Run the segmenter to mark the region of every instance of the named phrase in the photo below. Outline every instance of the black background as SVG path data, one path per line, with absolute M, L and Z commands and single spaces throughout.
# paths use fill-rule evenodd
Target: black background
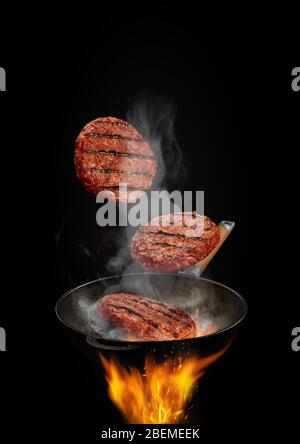
M 95 17 L 85 10 L 80 20 L 69 23 L 56 19 L 47 27 L 42 20 L 32 28 L 27 23 L 26 32 L 1 50 L 0 65 L 7 69 L 7 93 L 1 93 L 2 128 L 2 199 L 6 206 L 3 212 L 3 255 L 5 288 L 0 299 L 0 326 L 6 327 L 8 352 L 0 354 L 2 416 L 10 434 L 20 433 L 30 437 L 52 436 L 68 440 L 85 437 L 87 442 L 94 442 L 101 424 L 118 422 L 121 418 L 107 399 L 100 368 L 82 355 L 70 344 L 54 314 L 54 305 L 59 296 L 70 287 L 95 277 L 95 273 L 106 274 L 104 263 L 111 250 L 103 252 L 95 247 L 100 235 L 95 222 L 96 204 L 76 179 L 73 163 L 74 139 L 84 124 L 95 117 L 110 115 L 124 118 L 130 101 L 138 91 L 156 92 L 177 104 L 176 135 L 185 157 L 188 174 L 185 189 L 205 189 L 205 212 L 214 220 L 229 219 L 236 220 L 236 229 L 213 262 L 209 270 L 213 277 L 243 294 L 249 305 L 249 314 L 238 339 L 230 352 L 202 382 L 197 397 L 205 442 L 220 435 L 235 441 L 242 435 L 258 438 L 284 432 L 286 438 L 296 432 L 296 402 L 299 398 L 299 375 L 295 369 L 300 359 L 291 349 L 291 329 L 300 323 L 297 308 L 297 289 L 291 289 L 297 281 L 297 261 L 289 251 L 297 236 L 297 128 L 299 124 L 299 94 L 291 90 L 291 69 L 300 64 L 296 57 L 296 31 L 292 23 L 287 22 L 289 31 L 283 37 L 276 26 L 258 20 L 246 22 L 244 16 L 234 24 L 218 22 L 166 3 L 143 12 L 134 4 L 103 11 Z M 96 257 L 96 263 L 84 255 L 78 244 L 85 245 Z M 7 42 L 13 33 L 8 30 L 0 39 Z M 62 237 L 57 248 L 57 233 Z

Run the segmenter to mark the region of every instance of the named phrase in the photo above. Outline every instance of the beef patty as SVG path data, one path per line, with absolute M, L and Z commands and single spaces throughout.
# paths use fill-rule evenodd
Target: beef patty
M 101 316 L 113 325 L 120 328 L 131 337 L 138 340 L 152 341 L 182 339 L 191 338 L 196 336 L 196 327 L 189 315 L 169 304 L 145 297 L 127 293 L 118 293 L 107 295 L 102 298 L 98 304 L 98 310 Z
M 116 199 L 120 201 L 129 201 L 133 202 L 144 194 L 144 191 L 150 188 L 157 169 L 157 166 L 153 151 L 150 146 L 143 138 L 139 132 L 127 122 L 113 117 L 104 117 L 95 119 L 86 125 L 82 130 L 76 140 L 75 147 L 75 163 L 77 175 L 83 185 L 92 195 L 96 196 L 99 191 L 106 191 L 105 195 L 110 199 Z M 128 193 L 124 190 L 119 191 L 119 184 L 127 184 Z
M 143 266 L 143 268 L 150 271 L 176 271 L 192 265 L 205 258 L 216 247 L 220 240 L 220 235 L 218 226 L 206 216 L 202 216 L 195 212 L 186 212 L 184 213 L 176 213 L 162 216 L 152 219 L 150 223 L 139 227 L 132 239 L 131 248 L 131 253 L 134 260 Z

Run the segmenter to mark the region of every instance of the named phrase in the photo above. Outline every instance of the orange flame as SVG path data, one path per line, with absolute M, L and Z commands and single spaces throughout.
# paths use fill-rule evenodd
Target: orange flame
M 113 403 L 117 406 L 122 415 L 129 424 L 173 424 L 187 420 L 187 406 L 196 388 L 198 379 L 203 376 L 207 367 L 219 358 L 225 351 L 227 347 L 216 353 L 202 359 L 196 355 L 184 357 L 169 357 L 162 363 L 156 363 L 152 354 L 146 357 L 143 375 L 136 367 L 123 367 L 116 358 L 107 359 L 100 353 L 100 358 L 105 370 L 108 387 L 108 394 Z

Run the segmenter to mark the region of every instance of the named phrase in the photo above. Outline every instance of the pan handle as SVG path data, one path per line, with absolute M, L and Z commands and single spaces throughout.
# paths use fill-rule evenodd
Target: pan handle
M 220 240 L 218 244 L 212 252 L 205 258 L 194 265 L 189 267 L 184 270 L 179 272 L 179 273 L 191 275 L 199 277 L 204 271 L 217 252 L 225 241 L 235 226 L 235 222 L 231 221 L 221 221 L 218 226 L 220 231 Z
M 117 351 L 138 349 L 142 347 L 142 345 L 136 344 L 127 343 L 123 345 L 112 345 L 101 343 L 98 339 L 88 336 L 86 336 L 86 342 L 91 346 L 100 350 L 106 350 Z

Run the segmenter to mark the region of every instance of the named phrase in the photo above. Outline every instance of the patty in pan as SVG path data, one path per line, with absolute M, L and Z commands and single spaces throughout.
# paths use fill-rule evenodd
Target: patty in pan
M 194 322 L 188 314 L 172 305 L 142 296 L 126 293 L 117 293 L 104 296 L 98 304 L 98 310 L 100 315 L 115 327 L 121 328 L 129 337 L 147 341 L 168 340 L 192 338 L 196 336 L 196 327 Z

